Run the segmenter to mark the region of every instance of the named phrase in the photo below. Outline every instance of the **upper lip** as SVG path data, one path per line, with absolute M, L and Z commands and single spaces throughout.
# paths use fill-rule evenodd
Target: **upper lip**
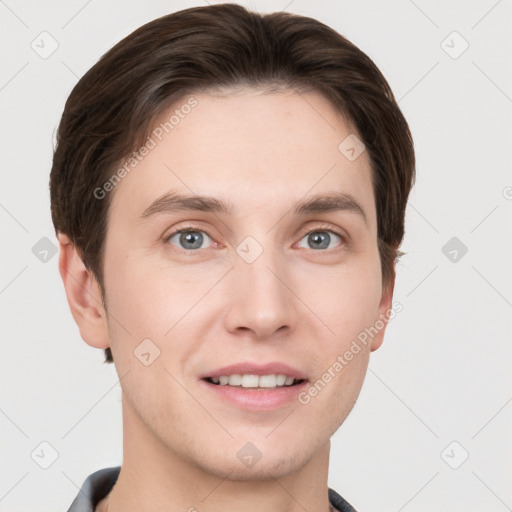
M 241 363 L 237 363 L 213 370 L 200 376 L 201 379 L 210 378 L 217 378 L 221 376 L 228 376 L 236 374 L 242 375 L 247 374 L 262 376 L 263 375 L 281 374 L 299 380 L 303 380 L 307 379 L 306 375 L 303 372 L 284 363 L 278 362 L 270 362 L 265 364 L 250 362 L 245 362 Z

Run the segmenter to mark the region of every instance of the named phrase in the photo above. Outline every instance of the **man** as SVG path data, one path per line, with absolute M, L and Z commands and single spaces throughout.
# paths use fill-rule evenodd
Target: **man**
M 85 342 L 106 352 L 106 361 L 115 363 L 122 389 L 123 431 L 123 465 L 91 474 L 69 510 L 110 512 L 195 510 L 350 511 L 355 509 L 327 485 L 330 439 L 351 411 L 362 385 L 371 352 L 381 346 L 387 321 L 393 314 L 394 265 L 403 236 L 406 201 L 414 179 L 414 152 L 410 132 L 385 79 L 367 56 L 335 31 L 315 20 L 282 12 L 263 16 L 231 3 L 179 11 L 143 26 L 116 45 L 79 81 L 67 101 L 60 125 L 51 176 L 52 217 L 60 245 L 60 270 L 71 311 Z

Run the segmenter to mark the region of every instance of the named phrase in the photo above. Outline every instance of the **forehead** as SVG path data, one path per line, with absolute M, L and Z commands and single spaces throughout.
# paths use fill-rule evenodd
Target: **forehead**
M 312 92 L 298 94 L 292 91 L 265 93 L 255 90 L 245 90 L 228 95 L 194 94 L 186 97 L 161 114 L 157 120 L 146 144 L 149 150 L 139 151 L 137 162 L 116 186 L 111 206 L 111 218 L 121 209 L 124 216 L 135 219 L 157 198 L 169 191 L 217 197 L 236 206 L 239 214 L 271 212 L 279 204 L 285 205 L 314 194 L 341 192 L 355 196 L 372 220 L 375 214 L 369 157 L 366 150 L 355 160 L 348 159 L 339 146 L 348 138 L 358 134 L 321 94 Z

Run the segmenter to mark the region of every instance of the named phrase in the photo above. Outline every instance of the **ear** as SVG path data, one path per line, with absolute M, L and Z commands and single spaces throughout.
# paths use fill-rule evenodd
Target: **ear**
M 386 287 L 383 288 L 381 299 L 378 309 L 378 317 L 376 320 L 376 327 L 378 327 L 378 333 L 373 338 L 371 344 L 371 351 L 377 350 L 382 345 L 386 329 L 392 309 L 392 301 L 396 275 L 395 270 L 395 264 L 393 264 L 392 275 Z
M 65 234 L 59 233 L 58 237 L 60 253 L 59 260 L 59 270 L 64 286 L 69 306 L 73 317 L 78 326 L 82 339 L 90 346 L 103 349 L 110 346 L 106 312 L 103 306 L 100 288 L 94 276 L 85 266 L 74 245 Z

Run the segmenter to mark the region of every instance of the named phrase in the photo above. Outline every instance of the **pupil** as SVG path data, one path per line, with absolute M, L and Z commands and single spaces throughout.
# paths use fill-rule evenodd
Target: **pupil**
M 315 233 L 311 233 L 309 237 L 310 242 L 312 242 L 314 250 L 315 249 L 323 249 L 328 248 L 330 240 L 330 235 L 326 233 L 321 233 L 317 232 Z
M 182 233 L 180 242 L 189 248 L 196 249 L 201 247 L 202 243 L 202 236 L 199 232 L 195 231 L 193 232 Z

